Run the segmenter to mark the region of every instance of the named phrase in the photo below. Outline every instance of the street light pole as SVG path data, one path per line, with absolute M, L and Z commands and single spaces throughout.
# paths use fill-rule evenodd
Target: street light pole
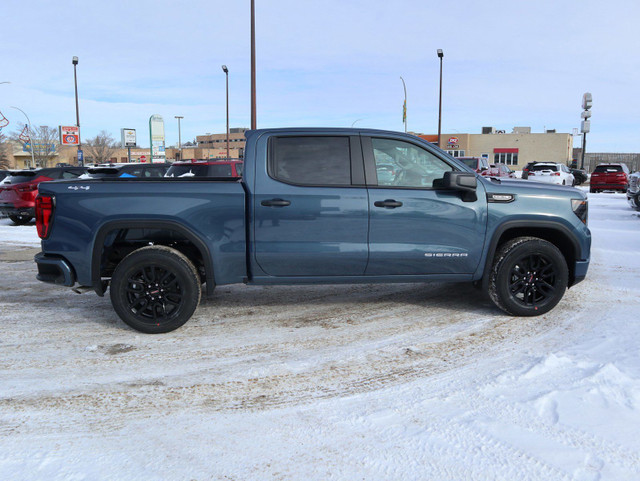
M 230 157 L 229 146 L 229 90 L 228 75 L 229 71 L 226 65 L 222 65 L 222 69 L 225 74 L 226 78 L 226 153 L 227 161 Z
M 255 0 L 251 0 L 251 129 L 255 130 L 257 127 L 256 90 L 256 63 L 255 40 Z
M 34 167 L 35 169 L 34 147 L 33 130 L 32 132 L 31 124 L 30 120 L 27 114 L 21 109 L 17 107 L 10 107 L 18 110 L 23 113 L 23 114 L 26 118 L 28 122 L 29 130 L 30 147 L 31 153 L 32 163 L 30 167 Z
M 438 147 L 441 148 L 441 125 L 442 103 L 442 80 L 443 58 L 444 54 L 442 49 L 437 49 L 437 55 L 440 60 L 440 71 L 439 94 L 439 104 L 438 127 Z
M 406 85 L 404 80 L 401 75 L 401 77 L 400 78 L 403 84 L 404 91 L 404 95 L 403 116 L 403 120 L 405 128 L 405 134 L 407 131 L 407 117 L 406 113 L 407 103 L 407 96 Z
M 78 56 L 74 56 L 72 59 L 72 63 L 74 67 L 74 76 L 75 96 L 76 112 L 76 116 L 78 131 L 78 143 L 77 152 L 78 150 L 77 161 L 80 166 L 80 159 L 82 150 L 81 149 L 81 138 L 79 116 L 79 106 L 78 97 L 77 78 L 77 74 L 76 69 L 78 62 Z
M 181 116 L 176 116 L 174 117 L 178 120 L 179 140 L 179 150 L 180 160 L 183 160 L 182 157 L 181 136 L 181 128 L 180 121 L 185 117 Z

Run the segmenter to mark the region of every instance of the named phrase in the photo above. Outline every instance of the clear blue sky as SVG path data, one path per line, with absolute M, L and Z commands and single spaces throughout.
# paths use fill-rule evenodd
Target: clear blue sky
M 482 125 L 510 131 L 515 126 L 531 126 L 535 133 L 547 128 L 570 133 L 579 126 L 582 93 L 593 93 L 592 133 L 587 138 L 587 151 L 640 152 L 640 115 L 638 98 L 640 1 L 461 1 L 457 2 L 329 0 L 322 1 L 256 0 L 257 33 L 258 127 L 311 126 L 352 126 L 402 130 L 403 76 L 408 88 L 408 130 L 437 133 L 439 63 L 435 50 L 444 49 L 443 133 L 480 132 Z M 12 106 L 26 110 L 33 124 L 54 126 L 75 124 L 72 56 L 79 56 L 80 120 L 83 138 L 92 137 L 104 128 L 119 140 L 121 127 L 137 128 L 140 145 L 148 145 L 148 119 L 153 113 L 164 116 L 167 146 L 178 142 L 175 115 L 182 115 L 182 142 L 201 134 L 225 132 L 225 87 L 222 63 L 230 69 L 230 126 L 250 127 L 250 0 L 164 1 L 77 1 L 61 2 L 3 0 L 0 10 L 4 21 L 0 41 L 0 81 L 12 82 L 0 86 L 0 110 L 14 125 L 25 120 Z

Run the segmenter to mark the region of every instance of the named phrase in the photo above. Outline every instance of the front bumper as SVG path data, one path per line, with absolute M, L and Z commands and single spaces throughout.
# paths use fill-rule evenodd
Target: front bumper
M 66 260 L 60 257 L 47 255 L 42 252 L 35 255 L 34 260 L 36 262 L 38 270 L 37 279 L 43 282 L 59 285 L 71 287 L 75 284 L 76 277 L 72 267 Z

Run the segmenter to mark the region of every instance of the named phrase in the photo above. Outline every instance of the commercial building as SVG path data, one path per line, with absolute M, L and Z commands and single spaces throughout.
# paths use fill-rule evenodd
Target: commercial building
M 440 147 L 455 157 L 485 157 L 489 163 L 504 163 L 508 165 L 514 170 L 521 170 L 528 162 L 537 161 L 557 162 L 565 164 L 569 164 L 572 159 L 573 149 L 573 136 L 568 133 L 558 133 L 554 130 L 548 130 L 543 133 L 532 133 L 530 127 L 514 127 L 511 133 L 491 127 L 483 127 L 481 134 L 458 133 L 441 135 Z M 438 140 L 437 135 L 416 134 L 421 138 L 437 144 Z

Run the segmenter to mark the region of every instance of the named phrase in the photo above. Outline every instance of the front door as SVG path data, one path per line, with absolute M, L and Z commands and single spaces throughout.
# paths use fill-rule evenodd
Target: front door
M 268 163 L 257 163 L 253 201 L 254 253 L 257 266 L 268 276 L 290 277 L 349 276 L 364 275 L 368 256 L 367 236 L 368 232 L 368 196 L 364 181 L 362 154 L 359 137 L 327 133 L 302 132 L 298 135 L 272 135 L 258 139 L 258 155 L 267 155 Z M 254 271 L 254 276 L 261 277 L 261 273 Z
M 408 142 L 405 138 L 383 137 L 363 137 L 363 151 L 368 173 L 370 218 L 370 236 L 369 240 L 370 256 L 366 275 L 379 275 L 472 274 L 477 268 L 484 244 L 487 219 L 487 207 L 485 191 L 479 181 L 477 191 L 477 199 L 472 201 L 458 191 L 442 189 L 440 183 L 446 171 L 461 170 L 452 159 L 419 143 Z

